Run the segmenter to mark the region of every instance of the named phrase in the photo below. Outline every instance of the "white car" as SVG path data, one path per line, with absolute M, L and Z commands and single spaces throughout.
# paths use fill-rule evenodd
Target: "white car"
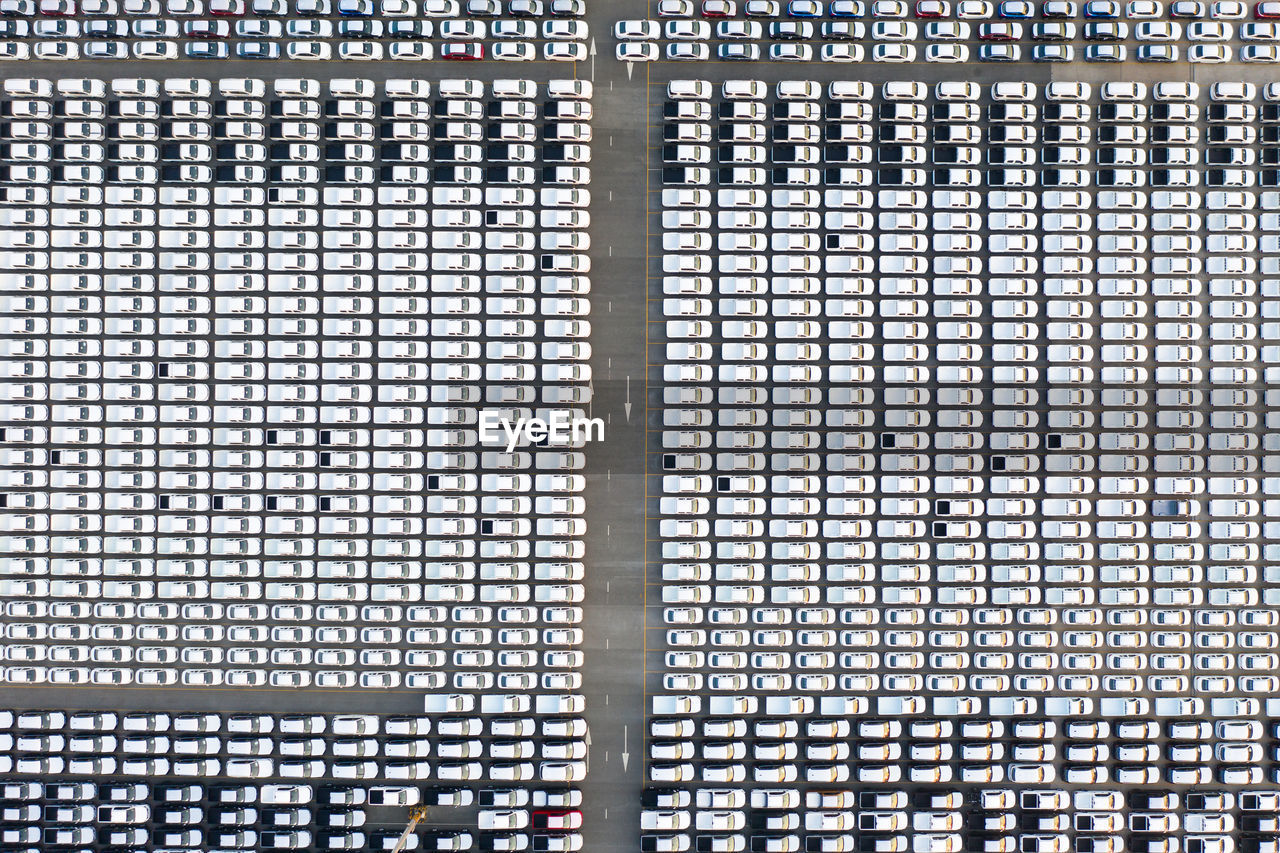
M 891 43 L 882 43 L 874 45 L 872 53 L 872 61 L 894 63 L 905 63 L 915 61 L 916 55 L 915 45 Z
M 689 43 L 669 43 L 666 47 L 666 59 L 673 61 L 704 61 L 708 59 L 709 53 L 708 45 L 700 43 Z
M 1189 46 L 1187 53 L 1187 59 L 1191 62 L 1214 64 L 1224 63 L 1230 61 L 1231 51 L 1227 45 L 1210 43 L 1197 43 Z
M 174 59 L 178 56 L 177 43 L 164 41 L 141 41 L 134 43 L 133 51 L 134 58 L 140 59 L 157 60 Z
M 1250 44 L 1240 47 L 1240 58 L 1242 62 L 1265 63 L 1273 63 L 1280 62 L 1280 47 L 1273 44 Z
M 532 44 L 517 42 L 510 43 L 496 43 L 491 46 L 491 56 L 494 60 L 503 61 L 534 61 L 537 56 L 536 49 Z
M 414 42 L 395 42 L 390 45 L 390 58 L 394 60 L 433 60 L 434 52 L 433 44 Z
M 899 20 L 884 20 L 875 22 L 872 26 L 872 38 L 876 40 L 893 42 L 914 41 L 918 36 L 918 27 L 914 22 Z
M 968 61 L 969 55 L 969 49 L 966 45 L 958 44 L 931 44 L 926 47 L 925 57 L 928 62 L 959 63 Z
M 542 762 L 539 767 L 539 777 L 542 782 L 576 782 L 584 778 L 586 773 L 586 764 L 581 761 L 565 761 L 563 762 Z
M 807 44 L 775 43 L 769 46 L 769 59 L 775 61 L 785 61 L 804 62 L 811 61 L 813 52 L 812 46 Z
M 556 19 L 543 22 L 542 35 L 544 39 L 555 41 L 578 41 L 585 40 L 587 36 L 587 25 L 584 21 L 573 20 Z
M 614 32 L 615 38 L 621 41 L 648 40 L 654 40 L 660 37 L 660 28 L 658 22 L 650 20 L 620 20 L 615 25 Z
M 617 44 L 615 53 L 617 60 L 627 62 L 654 62 L 659 58 L 659 49 L 657 44 L 650 42 L 626 42 Z
M 547 42 L 543 48 L 543 58 L 549 61 L 574 62 L 587 60 L 587 47 L 581 42 Z

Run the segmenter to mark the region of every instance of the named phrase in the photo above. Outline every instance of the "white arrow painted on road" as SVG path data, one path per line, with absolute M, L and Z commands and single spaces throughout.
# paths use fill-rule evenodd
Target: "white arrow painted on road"
M 624 729 L 623 746 L 621 754 L 621 759 L 624 772 L 626 772 L 628 765 L 630 754 L 627 750 L 628 728 L 624 723 Z
M 589 55 L 591 59 L 591 66 L 590 77 L 592 81 L 594 81 L 595 73 L 595 58 L 597 54 L 596 40 L 592 38 L 589 48 Z
M 588 725 L 585 735 L 585 744 L 586 748 L 585 759 L 585 772 L 590 773 L 590 764 L 592 740 L 591 732 Z
M 630 400 L 630 377 L 626 376 L 626 396 L 624 404 L 624 413 L 627 420 L 629 422 L 632 409 L 632 404 Z
M 628 80 L 631 81 L 634 67 L 634 62 L 630 61 L 625 63 Z

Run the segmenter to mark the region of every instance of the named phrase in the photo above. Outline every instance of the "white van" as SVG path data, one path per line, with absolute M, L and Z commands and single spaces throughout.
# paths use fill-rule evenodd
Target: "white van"
M 593 86 L 590 81 L 578 79 L 560 79 L 549 81 L 547 85 L 548 96 L 553 99 L 589 100 L 593 93 Z
M 1200 88 L 1198 83 L 1182 81 L 1165 81 L 1154 84 L 1153 93 L 1156 100 L 1167 101 L 1193 101 L 1198 98 Z
M 440 97 L 450 99 L 477 99 L 483 97 L 483 85 L 479 81 L 467 79 L 447 79 L 439 81 L 438 92 Z
M 1087 83 L 1057 81 L 1046 84 L 1045 96 L 1050 100 L 1061 101 L 1065 100 L 1074 101 L 1087 101 L 1091 94 L 1091 86 Z
M 882 95 L 885 100 L 908 100 L 919 101 L 925 98 L 927 90 L 923 83 L 916 81 L 891 81 L 883 83 Z
M 725 99 L 740 100 L 761 100 L 766 96 L 767 90 L 763 82 L 755 80 L 726 80 L 722 85 L 722 95 Z
M 504 99 L 516 99 L 531 100 L 536 97 L 536 84 L 529 80 L 500 79 L 492 81 L 491 92 L 494 97 Z M 551 81 L 547 86 L 551 86 L 562 81 Z
M 1220 81 L 1211 85 L 1209 90 L 1210 98 L 1215 101 L 1252 101 L 1256 96 L 1256 88 L 1254 84 L 1235 81 Z
M 424 712 L 430 714 L 470 713 L 474 707 L 474 697 L 467 694 L 425 694 L 424 699 Z M 334 733 L 338 732 L 335 726 Z
M 310 785 L 297 785 L 276 784 L 261 786 L 259 802 L 264 805 L 299 805 L 309 803 L 313 800 L 313 791 Z
M 707 81 L 697 80 L 673 80 L 668 83 L 667 92 L 669 98 L 676 99 L 687 99 L 710 100 L 712 92 L 711 84 Z
M 687 715 L 694 715 L 701 712 L 701 696 L 654 696 L 652 700 L 652 712 L 654 716 Z
M 938 83 L 935 88 L 935 95 L 938 100 L 955 101 L 953 100 L 970 101 L 977 100 L 979 95 L 979 89 L 976 83 L 970 82 L 947 81 Z
M 559 694 L 555 695 L 540 695 L 535 698 L 535 713 L 539 715 L 580 714 L 583 710 L 585 702 L 582 696 L 574 694 Z
M 1145 84 L 1140 82 L 1124 81 L 1110 81 L 1102 84 L 1100 92 L 1101 98 L 1105 101 L 1137 101 L 1145 99 L 1147 90 Z
M 776 85 L 776 94 L 779 99 L 790 100 L 817 100 L 821 95 L 821 88 L 817 82 L 808 80 L 802 81 L 779 81 Z
M 864 81 L 855 81 L 842 80 L 831 82 L 828 87 L 828 96 L 834 100 L 846 100 L 869 101 L 873 95 L 872 83 Z

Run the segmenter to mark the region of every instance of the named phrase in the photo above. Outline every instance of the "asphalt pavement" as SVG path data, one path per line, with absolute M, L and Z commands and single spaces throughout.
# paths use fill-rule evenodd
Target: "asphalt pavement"
M 647 95 L 645 69 L 628 68 L 614 60 L 610 33 L 621 4 L 588 3 L 588 20 L 598 51 L 596 63 L 579 68 L 579 76 L 594 81 L 594 111 L 592 152 L 592 363 L 594 382 L 593 415 L 606 419 L 606 441 L 587 448 L 587 557 L 583 676 L 591 762 L 583 787 L 584 846 L 587 851 L 634 852 L 640 817 L 639 794 L 645 762 L 644 631 L 645 559 L 644 494 L 646 379 L 645 364 L 646 244 L 644 222 Z

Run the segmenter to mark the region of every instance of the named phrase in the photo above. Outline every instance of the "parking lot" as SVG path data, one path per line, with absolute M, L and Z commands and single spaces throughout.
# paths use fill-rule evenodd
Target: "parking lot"
M 419 738 L 394 749 L 373 715 L 354 734 L 383 735 L 332 748 L 315 736 L 285 745 L 269 716 L 235 730 L 260 737 L 219 739 L 221 718 L 204 715 L 186 747 L 165 734 L 171 715 L 98 716 L 82 736 L 61 711 L 5 720 L 5 774 L 38 776 L 453 780 L 567 785 L 580 781 L 586 769 L 581 671 L 585 460 L 580 447 L 479 446 L 478 412 L 513 417 L 584 409 L 590 402 L 589 206 L 591 90 L 585 81 L 366 80 L 96 79 L 5 81 L 4 257 L 7 265 L 6 480 L 5 563 L 6 682 L 56 696 L 56 687 L 357 691 L 411 690 Z M 519 826 L 492 825 L 460 846 L 529 843 L 527 812 Z M 61 817 L 41 813 L 34 827 L 24 810 L 13 841 L 44 831 L 59 839 Z M 553 850 L 582 844 L 575 824 L 534 833 Z M 288 733 L 322 735 L 327 714 Z M 273 843 L 307 848 L 311 831 Z M 183 844 L 204 845 L 197 821 Z M 326 844 L 363 846 L 359 833 Z M 78 817 L 69 838 L 93 833 Z
M 4 734 L 6 756 L 3 816 L 6 843 L 104 845 L 110 847 L 138 847 L 149 843 L 174 848 L 369 849 L 390 849 L 408 820 L 406 807 L 425 805 L 436 815 L 424 837 L 429 849 L 501 848 L 525 831 L 535 831 L 544 849 L 574 850 L 582 842 L 572 831 L 581 827 L 581 792 L 567 788 L 487 787 L 477 793 L 467 782 L 478 777 L 483 750 L 479 736 L 535 736 L 531 721 L 493 721 L 488 727 L 469 720 L 420 716 L 267 714 L 63 712 L 3 712 Z M 573 721 L 546 720 L 551 749 L 567 749 Z M 419 780 L 429 773 L 424 757 L 433 756 L 465 759 L 430 773 L 447 784 L 424 787 Z M 519 754 L 519 741 L 502 740 L 503 749 Z
M 1280 8 L 1234 2 L 1133 2 L 1053 0 L 1037 3 L 1016 0 L 994 3 L 983 0 L 925 0 L 911 4 L 897 0 L 850 0 L 777 2 L 773 0 L 658 0 L 647 19 L 626 19 L 615 26 L 616 56 L 625 61 L 832 63 L 1003 63 L 1022 62 L 1107 64 L 1123 62 L 1213 64 L 1229 63 L 1270 64 L 1280 60 L 1275 43 L 1278 31 L 1269 16 Z
M 654 262 L 651 271 L 655 403 L 650 492 L 661 551 L 651 559 L 651 649 L 650 783 L 665 790 L 650 799 L 651 849 L 873 849 L 1002 849 L 1005 842 L 1095 849 L 1087 833 L 1011 841 L 966 818 L 858 824 L 857 811 L 891 806 L 813 797 L 814 787 L 894 786 L 915 808 L 977 808 L 968 786 L 1194 785 L 1227 791 L 1272 780 L 1268 729 L 1273 612 L 1266 588 L 1271 477 L 1262 453 L 1267 415 L 1267 274 L 1272 270 L 1265 88 L 1222 83 L 1071 81 L 1055 78 L 992 82 L 801 79 L 676 81 L 651 93 L 664 138 L 653 163 Z M 1035 810 L 1011 793 L 978 813 Z M 928 806 L 936 784 L 963 792 Z M 888 832 L 875 842 L 852 829 Z
M 604 447 L 583 447 L 581 514 L 589 528 L 575 539 L 585 545 L 577 644 L 564 650 L 584 652 L 578 665 L 546 669 L 539 634 L 535 670 L 502 646 L 500 609 L 558 608 L 560 603 L 479 601 L 521 581 L 476 578 L 164 578 L 164 584 L 209 582 L 207 601 L 160 598 L 177 606 L 269 607 L 267 583 L 325 585 L 326 595 L 351 595 L 350 586 L 413 586 L 423 595 L 444 596 L 446 586 L 477 588 L 475 602 L 417 602 L 411 606 L 448 608 L 443 625 L 429 621 L 420 627 L 449 631 L 428 649 L 390 641 L 373 651 L 400 652 L 400 663 L 374 664 L 360 632 L 374 628 L 364 616 L 373 601 L 316 601 L 319 607 L 354 608 L 322 611 L 326 617 L 304 620 L 311 639 L 277 639 L 254 629 L 253 609 L 235 609 L 236 620 L 189 620 L 179 609 L 170 648 L 219 649 L 224 660 L 195 666 L 222 684 L 182 684 L 183 661 L 171 686 L 93 684 L 92 669 L 163 670 L 167 664 L 64 660 L 65 648 L 100 642 L 77 624 L 100 617 L 77 606 L 13 622 L 48 626 L 44 635 L 5 640 L 45 652 L 47 660 L 4 663 L 22 672 L 44 666 L 45 683 L 5 685 L 13 720 L 3 718 L 0 734 L 13 740 L 2 752 L 22 787 L 4 787 L 6 844 L 124 847 L 162 844 L 166 849 L 387 848 L 405 824 L 410 802 L 430 802 L 432 815 L 421 840 L 428 849 L 634 849 L 638 825 L 644 849 L 898 849 L 1224 851 L 1265 847 L 1274 841 L 1269 817 L 1278 802 L 1268 786 L 1274 783 L 1272 716 L 1267 700 L 1268 470 L 1264 467 L 1270 401 L 1265 352 L 1269 249 L 1264 177 L 1274 167 L 1267 160 L 1266 69 L 1241 65 L 966 65 L 964 77 L 980 88 L 975 99 L 938 97 L 937 83 L 955 84 L 955 69 L 867 63 L 853 79 L 830 66 L 752 65 L 751 73 L 704 75 L 713 89 L 700 97 L 669 98 L 664 75 L 671 66 L 631 67 L 603 59 L 578 66 L 578 79 L 595 82 L 589 164 L 483 163 L 483 189 L 501 177 L 489 168 L 533 167 L 538 225 L 511 231 L 533 233 L 579 230 L 541 225 L 544 165 L 585 165 L 591 169 L 591 380 L 552 382 L 592 394 L 582 406 L 609 420 Z M 431 144 L 429 188 L 470 185 L 476 162 L 436 162 L 435 145 L 468 145 L 496 140 L 287 139 L 289 156 L 258 161 L 237 150 L 189 160 L 180 147 L 175 160 L 108 159 L 107 144 L 158 144 L 157 140 L 82 140 L 103 145 L 103 165 L 342 168 L 313 185 L 360 183 L 371 162 L 380 186 L 383 166 L 420 166 L 416 161 L 384 163 L 382 145 Z M 234 67 L 249 80 L 320 78 L 316 95 L 264 92 L 258 99 L 268 113 L 285 100 L 314 102 L 322 115 L 329 101 L 369 100 L 380 114 L 387 81 L 409 76 L 390 64 L 343 66 L 338 79 L 369 79 L 374 94 L 333 95 L 328 79 L 303 62 L 241 62 Z M 585 709 L 569 713 L 576 703 L 539 707 L 503 703 L 521 688 L 497 689 L 497 678 L 581 673 L 581 686 L 542 693 L 585 697 Z M 320 225 L 294 228 L 317 238 L 314 252 L 362 251 L 359 247 L 322 245 L 361 238 L 345 231 L 371 233 L 374 258 L 397 251 L 377 243 L 384 232 L 414 229 Z M 450 109 L 445 100 L 479 100 L 483 111 L 505 99 L 492 94 L 505 66 L 485 64 L 472 77 L 486 87 L 481 98 L 440 96 L 440 76 L 423 76 L 431 87 L 430 109 Z M 532 98 L 536 139 L 508 144 L 560 145 L 545 138 L 545 84 L 560 77 L 553 63 L 530 63 L 528 76 L 539 92 Z M 56 156 L 6 162 L 7 189 L 35 174 L 10 169 L 43 166 L 61 170 L 59 181 L 96 161 Z M 234 185 L 251 173 L 179 171 L 155 184 L 158 193 L 183 187 Z M 136 626 L 165 624 L 169 608 L 148 609 L 148 617 L 115 619 L 136 633 L 107 642 L 122 649 L 164 649 Z M 75 225 L 58 226 L 63 245 L 6 247 L 5 252 L 61 252 L 59 263 L 79 263 L 75 251 L 100 251 L 83 243 Z M 492 647 L 472 648 L 468 640 L 485 634 L 455 634 L 456 608 L 492 606 L 493 618 L 465 624 L 495 633 Z M 1203 494 L 1185 494 L 1162 485 L 1184 472 L 1158 470 L 1170 458 L 1180 467 L 1203 457 Z M 1210 93 L 1215 80 L 1255 82 L 1248 104 L 1255 110 L 1209 112 L 1236 102 Z M 848 160 L 828 164 L 826 126 L 868 124 L 869 138 L 834 141 Z M 1158 206 L 1177 192 L 1202 192 L 1201 220 L 1190 229 L 1177 208 Z M 80 77 L 154 76 L 156 66 L 80 64 Z M 60 593 L 94 588 L 77 583 L 120 583 L 115 577 L 72 574 L 66 560 L 55 578 Z M 725 98 L 720 85 L 726 79 L 752 79 L 763 83 L 759 120 L 754 87 L 750 98 Z M 1248 194 L 1258 204 L 1240 211 L 1209 210 L 1207 192 Z M 712 139 L 664 140 L 664 128 L 680 121 L 709 124 Z M 262 583 L 259 598 L 214 601 L 214 584 Z M 665 207 L 664 190 L 710 193 L 709 207 Z M 1194 117 L 1157 82 L 1195 81 Z M 208 65 L 180 59 L 166 64 L 164 78 L 206 78 Z M 666 491 L 665 476 L 716 478 L 695 495 Z M 777 82 L 812 78 L 820 94 L 810 97 L 778 97 Z M 920 80 L 926 86 L 921 97 L 885 98 L 882 83 Z M 1005 203 L 1033 192 L 1034 203 L 995 207 L 987 172 L 1000 169 Z M 1089 175 L 1089 186 L 1043 187 L 1043 171 Z M 134 360 L 157 368 L 162 361 L 229 368 L 213 357 L 141 357 Z M 1048 82 L 1092 85 L 1082 101 L 1049 96 Z M 721 125 L 764 125 L 761 139 L 720 139 Z M 1107 79 L 1146 83 L 1142 96 L 1102 95 Z M 992 84 L 1027 82 L 1035 94 L 1003 100 L 992 97 Z M 1079 209 L 1046 207 L 1047 192 L 1088 194 Z M 23 73 L 54 80 L 70 75 L 56 62 L 32 62 Z M 90 669 L 89 684 L 53 684 L 51 670 Z M 175 100 L 217 103 L 214 92 L 156 95 L 157 110 Z M 120 513 L 135 516 L 219 515 L 175 506 Z M 710 257 L 710 266 L 663 271 L 664 257 Z M 1194 151 L 1195 164 L 1155 161 L 1160 146 Z M 288 466 L 267 466 L 266 434 L 246 450 L 263 454 L 262 465 L 241 471 L 287 474 Z M 1255 151 L 1253 161 L 1209 162 L 1210 149 Z M 272 686 L 276 668 L 312 678 L 307 687 Z M 1050 324 L 1075 323 L 1092 333 L 1065 339 L 1050 337 Z M 1197 174 L 1195 187 L 1157 186 L 1180 168 Z M 1181 322 L 1196 327 L 1202 341 L 1159 338 Z M 762 205 L 734 205 L 722 191 L 766 193 Z M 775 138 L 775 127 L 818 125 L 818 142 L 788 129 L 786 141 Z M 180 633 L 224 624 L 242 629 L 222 640 L 205 640 L 209 633 Z M 87 226 L 104 237 L 109 230 L 160 234 L 161 226 Z M 1034 480 L 1039 491 L 992 493 L 992 485 Z M 113 102 L 149 98 L 70 93 L 63 100 Z M 54 509 L 5 504 L 8 515 L 52 516 Z M 271 655 L 313 654 L 313 663 L 277 667 Z M 354 664 L 318 663 L 320 651 L 353 652 Z M 1203 279 L 1203 288 L 1184 294 L 1159 280 Z M 1243 497 L 1209 491 L 1215 481 L 1234 492 L 1242 478 L 1257 489 Z M 1104 290 L 1104 280 L 1142 280 L 1147 290 Z M 398 674 L 400 686 L 361 686 L 361 677 Z M 1050 280 L 1088 281 L 1091 291 L 1050 290 Z M 711 380 L 666 368 L 716 364 Z M 306 253 L 306 247 L 262 245 L 263 256 Z M 1257 217 L 1254 244 L 1239 241 L 1249 230 L 1230 215 Z M 80 145 L 76 139 L 4 140 L 5 144 Z M 672 501 L 707 501 L 702 515 L 687 516 Z M 430 734 L 405 734 L 405 719 L 427 718 Z M 1234 325 L 1256 330 L 1256 338 L 1214 338 Z M 722 144 L 740 145 L 742 162 L 720 163 Z M 819 500 L 822 528 L 812 535 L 807 501 Z M 1256 458 L 1260 468 L 1238 472 L 1210 468 Z M 1043 111 L 1050 103 L 1083 104 L 1087 114 Z M 1146 339 L 1113 338 L 1112 333 L 1150 324 Z M 816 206 L 775 204 L 775 197 L 805 201 L 810 191 L 821 193 Z M 54 381 L 52 376 L 8 376 L 17 387 Z M 640 198 L 650 188 L 648 229 L 639 229 Z M 52 299 L 96 297 L 76 290 L 30 294 Z M 178 301 L 146 313 L 148 319 L 176 317 Z M 1123 494 L 1121 481 L 1146 479 L 1147 492 Z M 105 514 L 76 504 L 58 510 L 69 517 Z M 854 97 L 830 98 L 827 86 L 840 79 Z M 614 21 L 592 9 L 592 28 L 604 33 Z M 264 387 L 304 386 L 308 379 L 272 378 Z M 212 300 L 230 296 L 211 286 L 209 320 L 224 316 Z M 1035 287 L 1019 292 L 992 280 L 1030 280 Z M 1258 346 L 1254 360 L 1242 362 L 1230 347 Z M 6 231 L 44 231 L 52 241 L 55 226 L 5 226 Z M 647 469 L 649 524 L 638 513 Z M 93 116 L 51 115 L 52 123 L 93 122 Z M 270 519 L 268 507 L 221 515 Z M 680 330 L 710 334 L 673 338 L 667 323 L 689 323 Z M 195 249 L 214 258 L 215 251 L 254 251 L 252 245 Z M 586 773 L 568 792 L 556 773 Z M 218 378 L 205 383 L 215 390 L 252 383 Z M 664 470 L 665 456 L 679 465 L 708 466 L 702 471 Z M 1182 145 L 1155 132 L 1200 133 Z M 109 340 L 103 333 L 63 332 L 68 339 Z M 407 678 L 443 679 L 442 689 L 425 689 Z M 1220 313 L 1254 305 L 1258 313 L 1238 319 Z M 521 253 L 515 247 L 478 250 L 482 266 L 491 253 Z M 1182 346 L 1201 347 L 1198 361 L 1182 362 Z M 1157 310 L 1201 311 L 1191 318 L 1157 316 Z M 703 613 L 699 625 L 667 622 L 669 609 L 681 620 Z M 465 242 L 424 251 L 468 254 Z M 819 455 L 818 470 L 783 470 L 808 463 L 802 457 Z M 404 618 L 390 627 L 418 629 L 405 602 Z M 321 133 L 349 117 L 321 115 Z M 1245 171 L 1255 183 L 1243 188 L 1228 170 Z M 902 292 L 881 292 L 882 278 L 901 282 Z M 317 387 L 359 383 L 323 375 Z M 466 694 L 477 700 L 466 710 L 447 697 Z M 430 224 L 429 242 L 439 232 L 474 229 Z M 1088 162 L 1073 163 L 1066 149 L 1085 149 Z M 418 274 L 415 271 L 369 270 L 374 277 Z M 373 390 L 405 384 L 394 379 L 371 380 Z M 76 471 L 75 457 L 59 455 L 56 465 Z M 1246 136 L 1210 138 L 1211 126 Z M 956 282 L 947 293 L 934 292 L 937 278 Z M 665 145 L 710 149 L 676 151 L 664 162 Z M 1225 371 L 1256 368 L 1251 382 Z M 491 674 L 493 691 L 468 685 Z M 768 327 L 762 338 L 726 336 Z M 321 147 L 320 160 L 307 160 L 306 144 Z M 1135 127 L 1152 128 L 1143 139 L 1123 135 Z M 373 162 L 361 159 L 361 145 L 377 148 Z M 1142 471 L 1110 470 L 1117 463 L 1148 466 Z M 528 578 L 531 600 L 539 585 L 561 583 Z M 466 270 L 426 271 L 426 275 L 472 275 Z M 53 469 L 53 459 L 15 467 Z M 1103 205 L 1142 196 L 1136 207 Z M 642 369 L 646 337 L 651 341 L 646 378 Z M 57 319 L 54 309 L 35 311 L 36 319 Z M 971 614 L 968 622 L 950 624 L 958 610 Z M 476 387 L 518 384 L 485 378 Z M 648 332 L 636 320 L 649 304 Z M 324 303 L 313 319 L 334 320 Z M 268 116 L 269 121 L 307 121 L 306 117 Z M 373 718 L 348 731 L 347 718 Z M 55 378 L 68 384 L 86 384 L 88 377 Z M 14 362 L 43 362 L 49 357 L 11 357 Z M 4 580 L 41 580 L 25 571 Z M 157 289 L 152 296 L 176 300 L 177 293 Z M 180 205 L 139 205 L 157 213 Z M 1125 643 L 1144 637 L 1148 645 L 1131 650 Z M 803 491 L 814 477 L 823 482 L 816 492 Z M 721 258 L 734 255 L 730 272 L 721 270 Z M 181 140 L 182 145 L 211 145 L 215 140 Z M 213 215 L 229 203 L 199 206 Z M 1089 314 L 1050 318 L 1050 310 Z M 816 341 L 798 333 L 821 326 Z M 61 450 L 80 452 L 83 444 L 69 441 Z M 125 171 L 101 182 L 120 186 Z M 286 291 L 264 290 L 264 298 L 282 298 Z M 860 207 L 861 191 L 871 192 L 871 204 Z M 994 121 L 990 107 L 1010 104 Z M 359 541 L 377 541 L 375 534 L 352 534 Z M 130 452 L 173 447 L 133 445 Z M 158 115 L 161 125 L 187 117 Z M 683 646 L 701 630 L 706 641 Z M 1079 484 L 1094 489 L 1081 495 L 1069 490 Z M 647 586 L 643 535 L 650 555 Z M 263 322 L 285 316 L 266 309 Z M 1099 187 L 1101 170 L 1114 185 Z M 254 664 L 256 647 L 269 656 Z M 1034 327 L 1034 340 L 1016 336 Z M 934 170 L 947 169 L 942 187 Z
M 424 0 L 297 0 L 133 0 L 10 0 L 0 11 L 0 61 L 224 60 L 345 61 L 410 63 L 427 61 L 574 62 L 586 59 L 588 33 L 584 0 Z

